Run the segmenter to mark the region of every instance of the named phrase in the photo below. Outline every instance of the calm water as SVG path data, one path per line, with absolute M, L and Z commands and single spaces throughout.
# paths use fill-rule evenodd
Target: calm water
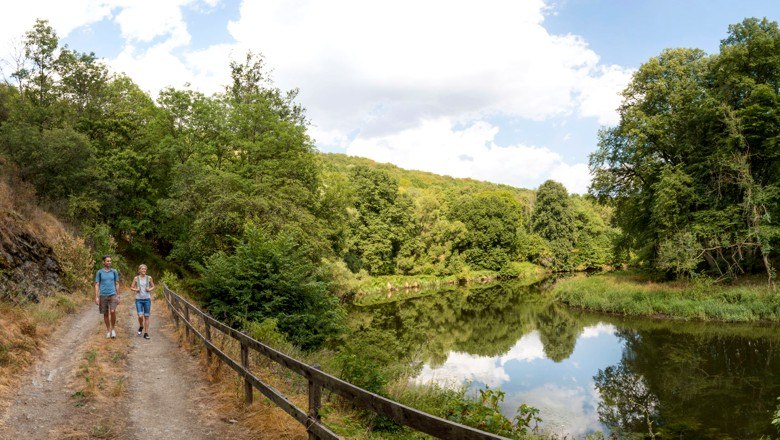
M 419 362 L 415 381 L 458 385 L 468 381 L 473 388 L 500 387 L 506 394 L 502 412 L 512 419 L 516 408 L 524 402 L 540 409 L 544 430 L 581 438 L 592 431 L 648 433 L 648 421 L 667 438 L 755 438 L 776 433 L 770 422 L 780 393 L 780 327 L 687 323 L 611 317 L 571 310 L 541 299 L 540 288 L 505 284 L 467 289 L 453 289 L 422 298 L 358 309 L 355 313 L 365 326 L 394 332 L 409 353 Z

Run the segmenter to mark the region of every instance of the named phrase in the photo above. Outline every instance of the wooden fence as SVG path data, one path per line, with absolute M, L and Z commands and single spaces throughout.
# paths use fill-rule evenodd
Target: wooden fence
M 319 413 L 323 388 L 331 391 L 358 407 L 389 418 L 400 424 L 442 439 L 505 439 L 500 436 L 482 431 L 419 411 L 370 392 L 337 378 L 278 351 L 214 319 L 163 285 L 163 294 L 177 326 L 184 324 L 185 336 L 190 343 L 194 337 L 204 345 L 207 351 L 207 362 L 211 364 L 213 355 L 238 373 L 244 380 L 245 402 L 250 405 L 253 401 L 253 392 L 255 388 L 305 427 L 310 439 L 340 439 L 321 421 Z M 274 388 L 264 383 L 250 371 L 249 350 L 254 351 L 308 380 L 308 411 L 301 410 Z M 215 345 L 212 338 L 212 328 L 239 342 L 241 347 L 241 360 L 235 360 Z M 203 334 L 194 326 L 191 316 L 203 321 Z

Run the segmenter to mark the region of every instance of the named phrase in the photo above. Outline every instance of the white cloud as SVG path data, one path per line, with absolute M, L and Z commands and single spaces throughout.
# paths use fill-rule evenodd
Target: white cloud
M 571 193 L 584 193 L 590 180 L 587 164 L 566 164 L 559 154 L 547 148 L 521 145 L 499 146 L 494 142 L 499 128 L 484 121 L 476 121 L 463 128 L 457 128 L 454 122 L 445 118 L 433 120 L 423 120 L 418 126 L 395 133 L 368 138 L 361 134 L 349 143 L 346 148 L 347 154 L 366 157 L 382 162 L 391 162 L 405 168 L 430 171 L 455 177 L 468 177 L 521 187 L 535 187 L 549 177 L 563 183 Z
M 47 19 L 61 38 L 65 36 L 78 27 L 99 21 L 111 14 L 111 2 L 100 0 L 77 0 L 64 2 L 59 0 L 29 0 L 15 6 L 4 5 L 3 11 L 0 15 L 0 45 L 2 45 L 0 55 L 4 58 L 12 54 L 14 48 L 10 46 L 12 42 L 22 42 L 23 34 L 31 29 L 37 19 Z
M 193 83 L 194 77 L 190 68 L 179 58 L 173 55 L 165 43 L 163 43 L 142 51 L 138 51 L 132 46 L 128 46 L 114 59 L 109 61 L 113 70 L 127 74 L 146 91 L 152 93 L 154 97 L 158 91 L 164 87 L 169 86 L 180 88 L 187 82 Z
M 623 90 L 630 82 L 633 70 L 623 68 L 618 66 L 599 67 L 597 76 L 590 76 L 583 79 L 583 84 L 579 98 L 579 114 L 586 117 L 595 116 L 601 125 L 616 125 L 619 121 L 619 115 L 617 110 L 621 103 L 621 96 L 616 91 Z
M 589 326 L 584 328 L 580 336 L 582 338 L 593 338 L 598 337 L 602 335 L 613 335 L 617 332 L 617 328 L 611 324 L 599 323 L 594 326 Z
M 542 25 L 546 6 L 543 0 L 463 2 L 397 0 L 392 2 L 365 2 L 357 0 L 326 2 L 277 0 L 242 3 L 240 19 L 228 25 L 230 32 L 240 44 L 263 52 L 277 72 L 277 77 L 284 85 L 301 87 L 303 101 L 315 122 L 330 129 L 339 129 L 346 133 L 357 128 L 371 136 L 397 131 L 417 125 L 421 119 L 445 117 L 463 121 L 474 120 L 485 114 L 499 114 L 534 120 L 572 114 L 608 121 L 615 108 L 613 98 L 624 83 L 623 70 L 616 66 L 602 67 L 599 58 L 580 37 L 569 35 L 551 35 Z
M 537 330 L 525 335 L 504 355 L 497 357 L 485 357 L 457 352 L 450 352 L 444 364 L 436 368 L 432 368 L 426 364 L 419 375 L 414 380 L 418 383 L 435 382 L 445 386 L 459 386 L 466 380 L 483 383 L 493 388 L 499 387 L 510 378 L 504 367 L 509 361 L 530 362 L 536 360 L 545 359 L 544 349 Z
M 600 398 L 592 383 L 586 388 L 580 386 L 564 387 L 554 384 L 548 383 L 525 392 L 515 393 L 507 396 L 503 406 L 508 413 L 522 403 L 526 403 L 539 409 L 542 415 L 545 430 L 560 435 L 566 435 L 580 438 L 588 433 L 603 429 L 598 419 L 598 414 L 596 410 Z
M 563 184 L 567 189 L 569 193 L 573 193 L 582 194 L 586 193 L 591 180 L 591 175 L 587 164 L 581 163 L 571 165 L 561 162 L 552 169 L 549 175 L 550 178 Z
M 172 48 L 187 44 L 191 40 L 182 14 L 181 7 L 194 1 L 188 0 L 161 1 L 157 0 L 126 0 L 118 3 L 121 8 L 115 19 L 121 30 L 123 37 L 130 41 L 150 42 L 156 37 L 170 35 L 172 40 L 176 43 Z

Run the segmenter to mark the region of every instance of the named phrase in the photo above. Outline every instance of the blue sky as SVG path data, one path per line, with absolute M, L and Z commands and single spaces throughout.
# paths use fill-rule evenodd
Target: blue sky
M 64 42 L 76 50 L 96 52 L 114 71 L 126 73 L 153 95 L 164 86 L 183 87 L 185 83 L 206 93 L 218 92 L 227 81 L 229 60 L 241 58 L 248 50 L 263 53 L 279 88 L 297 88 L 312 124 L 310 132 L 320 150 L 362 156 L 406 167 L 533 188 L 550 178 L 563 182 L 571 192 L 584 192 L 589 181 L 587 157 L 596 148 L 598 128 L 616 124 L 619 94 L 640 64 L 667 47 L 697 47 L 714 54 L 729 25 L 751 15 L 776 20 L 780 17 L 779 0 L 543 0 L 449 1 L 375 0 L 288 1 L 156 0 L 77 0 L 66 2 L 30 0 L 21 8 L 6 9 L 0 19 L 0 56 L 4 75 L 11 71 L 21 35 L 32 26 L 35 18 L 48 18 Z

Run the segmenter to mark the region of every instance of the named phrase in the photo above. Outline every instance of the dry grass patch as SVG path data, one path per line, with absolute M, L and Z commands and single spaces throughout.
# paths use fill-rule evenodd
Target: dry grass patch
M 63 317 L 74 312 L 81 303 L 85 302 L 85 298 L 68 295 L 58 294 L 53 296 L 44 298 L 38 303 L 13 304 L 0 302 L 0 396 L 6 396 L 9 390 L 15 389 L 21 376 L 21 372 L 31 365 L 40 353 L 45 340 L 55 329 Z

